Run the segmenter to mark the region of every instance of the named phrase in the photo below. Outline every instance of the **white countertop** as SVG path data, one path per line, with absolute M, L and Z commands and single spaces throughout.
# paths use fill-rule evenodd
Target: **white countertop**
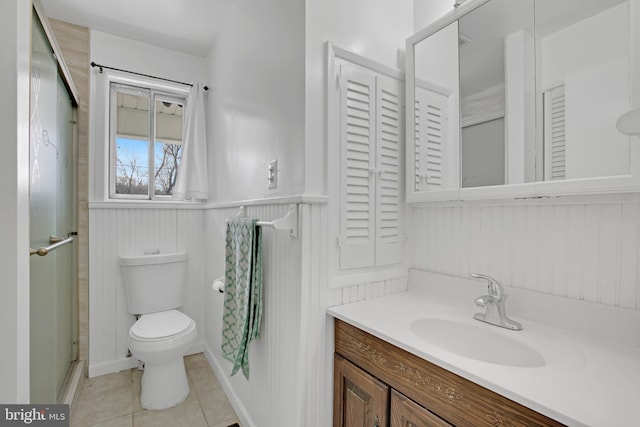
M 480 311 L 469 298 L 469 289 L 480 297 L 485 289 L 462 279 L 467 290 L 451 292 L 451 277 L 443 281 L 448 288 L 441 294 L 433 283 L 428 286 L 410 285 L 415 277 L 410 279 L 409 291 L 365 301 L 329 308 L 329 314 L 392 344 L 569 426 L 621 426 L 640 425 L 640 347 L 614 341 L 566 328 L 559 328 L 543 322 L 517 316 L 517 310 L 510 311 L 510 301 L 514 300 L 513 306 L 517 308 L 526 305 L 529 300 L 531 305 L 540 304 L 536 297 L 510 290 L 511 296 L 506 302 L 507 315 L 523 324 L 523 331 L 511 331 L 473 320 L 473 313 Z M 455 319 L 492 330 L 533 347 L 544 357 L 546 364 L 540 368 L 504 366 L 472 359 L 449 352 L 420 338 L 411 331 L 411 322 L 425 318 Z M 560 314 L 566 316 L 581 316 L 576 324 L 601 323 L 594 320 L 592 311 L 571 308 L 572 312 Z M 623 322 L 640 319 L 640 313 L 622 309 Z M 534 310 L 547 321 L 556 315 L 552 311 Z M 611 311 L 605 311 L 607 319 L 603 319 L 603 323 L 615 325 L 618 320 L 612 318 Z M 429 274 L 421 276 L 420 280 L 438 281 L 438 275 Z M 634 333 L 640 326 L 639 322 L 630 328 Z M 638 336 L 629 341 L 635 343 Z

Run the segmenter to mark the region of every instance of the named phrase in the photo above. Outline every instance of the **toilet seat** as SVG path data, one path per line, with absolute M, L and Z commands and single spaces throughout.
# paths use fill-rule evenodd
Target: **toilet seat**
M 130 328 L 130 337 L 139 341 L 156 341 L 176 338 L 181 335 L 187 334 L 195 328 L 195 322 L 188 316 L 177 310 L 170 310 L 161 312 L 142 315 L 138 321 Z

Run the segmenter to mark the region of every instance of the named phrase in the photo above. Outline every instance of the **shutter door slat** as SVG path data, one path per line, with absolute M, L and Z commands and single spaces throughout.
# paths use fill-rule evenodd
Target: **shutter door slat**
M 386 77 L 378 76 L 376 89 L 377 121 L 380 125 L 377 130 L 377 167 L 379 174 L 376 183 L 377 200 L 376 235 L 376 266 L 395 264 L 401 262 L 402 257 L 401 220 L 401 213 L 400 209 L 401 199 L 401 176 L 400 172 L 401 144 L 404 119 L 403 108 L 402 87 L 399 81 Z
M 442 94 L 423 88 L 416 88 L 416 107 L 415 112 L 416 116 L 415 143 L 415 170 L 414 191 L 418 192 L 428 190 L 434 190 L 441 189 L 444 181 L 444 150 L 447 120 L 445 111 L 448 107 L 448 98 Z
M 369 74 L 343 66 L 340 81 L 341 173 L 340 234 L 340 269 L 352 269 L 373 265 L 375 258 L 375 229 L 374 202 L 375 192 L 371 172 L 375 165 L 375 77 Z
M 566 122 L 564 86 L 560 86 L 544 92 L 545 102 L 545 175 L 545 180 L 561 180 L 566 178 L 566 133 L 565 124 Z
M 340 100 L 340 187 L 339 265 L 341 270 L 355 269 L 396 264 L 402 261 L 402 213 L 401 197 L 403 189 L 401 167 L 404 115 L 403 87 L 399 81 L 378 75 L 374 72 L 344 64 L 341 68 L 338 88 Z

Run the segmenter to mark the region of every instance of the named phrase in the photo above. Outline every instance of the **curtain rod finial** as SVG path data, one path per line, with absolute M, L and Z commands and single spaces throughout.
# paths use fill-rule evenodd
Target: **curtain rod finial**
M 91 67 L 98 67 L 99 69 L 99 73 L 103 74 L 103 67 L 101 65 L 97 64 L 93 61 L 90 63 Z

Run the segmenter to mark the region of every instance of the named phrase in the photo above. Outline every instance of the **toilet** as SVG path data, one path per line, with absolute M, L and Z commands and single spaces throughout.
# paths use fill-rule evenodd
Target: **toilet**
M 196 323 L 189 317 L 176 309 L 183 304 L 183 297 L 187 256 L 186 252 L 177 252 L 135 256 L 123 256 L 119 258 L 124 280 L 125 296 L 129 313 L 141 316 L 129 330 L 128 345 L 133 356 L 144 363 L 144 370 L 141 382 L 141 390 L 140 403 L 143 408 L 154 410 L 166 409 L 181 403 L 188 397 L 189 389 L 183 357 L 197 337 Z

